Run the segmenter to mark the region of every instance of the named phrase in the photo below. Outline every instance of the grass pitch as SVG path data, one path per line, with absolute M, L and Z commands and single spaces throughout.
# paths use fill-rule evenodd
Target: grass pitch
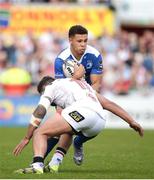
M 85 158 L 83 166 L 76 166 L 72 159 L 73 155 L 73 151 L 72 146 L 65 158 L 58 174 L 54 174 L 48 173 L 41 175 L 37 175 L 33 174 L 25 175 L 27 174 L 22 175 L 14 174 L 13 171 L 22 168 L 27 167 L 31 161 L 32 157 L 32 144 L 30 143 L 24 150 L 20 156 L 16 157 L 12 156 L 12 151 L 15 146 L 19 142 L 26 132 L 26 128 L 2 128 L 1 126 L 0 131 L 0 178 L 7 179 L 81 179 L 110 179 L 114 178 L 121 179 L 144 179 L 142 178 L 150 179 L 154 179 L 154 131 L 146 130 L 143 138 L 141 138 L 132 130 L 113 130 L 105 129 L 99 136 L 85 144 L 84 148 L 85 154 Z

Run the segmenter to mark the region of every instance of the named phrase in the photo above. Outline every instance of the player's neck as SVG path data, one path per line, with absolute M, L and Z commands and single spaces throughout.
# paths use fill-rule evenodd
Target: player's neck
M 82 55 L 78 54 L 71 48 L 71 52 L 72 54 L 76 59 L 77 60 L 79 61 L 81 59 Z

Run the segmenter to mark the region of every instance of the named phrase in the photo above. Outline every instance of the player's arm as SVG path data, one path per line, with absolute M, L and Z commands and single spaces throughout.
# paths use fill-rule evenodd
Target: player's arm
M 63 67 L 64 61 L 62 59 L 58 58 L 56 58 L 54 64 L 55 80 L 56 79 L 61 78 L 65 78 L 64 72 L 63 71 Z
M 33 113 L 31 117 L 30 124 L 29 124 L 27 132 L 25 138 L 29 140 L 32 138 L 34 131 L 37 127 L 39 127 L 40 124 L 42 120 L 46 114 L 47 110 L 46 109 L 43 105 L 39 104 Z
M 97 93 L 97 96 L 103 108 L 109 111 L 118 116 L 128 123 L 130 126 L 132 128 L 139 133 L 140 136 L 143 136 L 143 130 L 141 126 L 127 113 L 124 109 L 115 103 L 111 101 Z
M 91 85 L 93 88 L 94 89 L 98 92 L 100 92 L 101 88 L 102 80 L 102 74 L 91 74 L 90 77 L 92 85 L 91 83 Z
M 31 117 L 30 123 L 29 124 L 26 135 L 24 137 L 18 145 L 14 148 L 13 153 L 16 156 L 20 154 L 21 152 L 26 146 L 29 142 L 32 137 L 35 130 L 40 124 L 42 119 L 43 119 L 46 114 L 47 110 L 49 107 L 51 103 L 50 99 L 48 97 L 44 96 L 45 97 L 41 97 L 40 100 L 39 104 L 34 111 Z
M 102 58 L 102 56 L 100 55 L 94 59 L 93 64 L 93 65 L 90 76 L 91 84 L 92 87 L 98 92 L 100 92 L 101 88 L 102 80 L 103 67 Z
M 85 69 L 83 65 L 82 64 L 76 65 L 75 63 L 74 68 L 74 73 L 72 78 L 75 79 L 79 80 L 84 77 L 85 73 Z

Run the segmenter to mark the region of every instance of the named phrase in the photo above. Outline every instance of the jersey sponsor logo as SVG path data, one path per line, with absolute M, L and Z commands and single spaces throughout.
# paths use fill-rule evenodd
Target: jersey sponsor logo
M 91 69 L 93 64 L 92 65 L 92 61 L 90 60 L 88 60 L 86 65 L 86 69 Z
M 69 116 L 72 118 L 77 122 L 79 122 L 85 119 L 80 113 L 76 111 L 73 111 L 69 113 Z

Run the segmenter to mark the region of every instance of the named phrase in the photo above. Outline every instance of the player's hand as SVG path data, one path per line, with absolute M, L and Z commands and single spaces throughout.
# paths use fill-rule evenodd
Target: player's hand
M 134 130 L 138 132 L 141 137 L 144 135 L 144 131 L 142 127 L 140 126 L 141 125 L 136 122 L 134 121 L 130 123 L 130 127 L 134 129 Z
M 19 144 L 17 145 L 13 151 L 13 154 L 16 156 L 18 156 L 25 147 L 29 142 L 30 140 L 26 138 L 23 138 Z
M 72 78 L 73 78 L 78 80 L 84 77 L 85 73 L 85 69 L 83 65 L 81 64 L 79 65 L 75 64 L 74 67 L 74 73 Z

